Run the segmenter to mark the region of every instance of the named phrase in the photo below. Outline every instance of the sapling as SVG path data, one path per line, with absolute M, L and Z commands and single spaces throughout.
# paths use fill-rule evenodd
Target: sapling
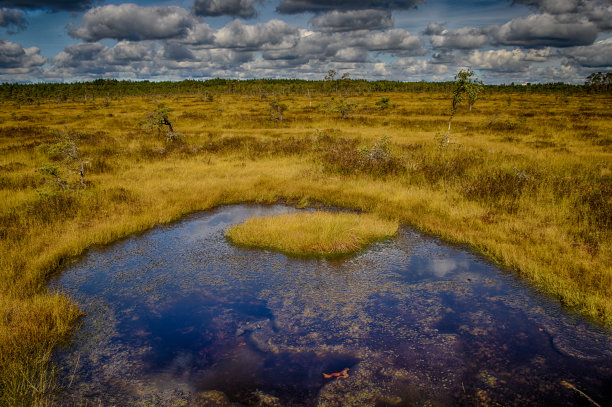
M 461 102 L 467 97 L 470 111 L 472 106 L 476 101 L 480 93 L 482 92 L 483 84 L 475 75 L 473 71 L 469 69 L 465 70 L 460 70 L 455 76 L 455 87 L 453 91 L 451 111 L 448 124 L 448 128 L 445 136 L 440 145 L 448 145 L 450 142 L 450 132 L 452 120 Z

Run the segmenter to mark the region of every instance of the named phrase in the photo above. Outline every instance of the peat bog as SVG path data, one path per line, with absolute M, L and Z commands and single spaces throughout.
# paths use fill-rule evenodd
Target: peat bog
M 69 346 L 59 349 L 55 357 L 64 391 L 55 396 L 60 403 L 85 403 L 109 405 L 413 405 L 589 405 L 588 397 L 602 406 L 612 400 L 612 340 L 610 333 L 561 307 L 557 302 L 541 295 L 513 275 L 464 250 L 401 227 L 396 238 L 376 244 L 353 257 L 331 260 L 292 258 L 273 251 L 235 247 L 224 236 L 224 229 L 253 216 L 264 216 L 299 211 L 289 206 L 234 205 L 196 214 L 104 247 L 94 248 L 66 268 L 49 286 L 73 298 L 87 314 Z M 323 373 L 341 372 L 348 367 L 348 377 L 325 378 Z

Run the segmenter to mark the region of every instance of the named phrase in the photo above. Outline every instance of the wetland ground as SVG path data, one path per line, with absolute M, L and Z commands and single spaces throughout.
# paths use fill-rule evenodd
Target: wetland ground
M 0 100 L 0 405 L 44 404 L 56 389 L 50 355 L 74 330 L 82 311 L 73 300 L 48 292 L 47 281 L 67 262 L 94 245 L 105 244 L 177 219 L 189 213 L 228 204 L 246 202 L 267 203 L 288 202 L 302 207 L 319 203 L 372 213 L 382 218 L 394 219 L 448 242 L 463 244 L 497 264 L 537 290 L 547 293 L 557 304 L 609 328 L 612 323 L 612 160 L 610 154 L 612 127 L 609 95 L 532 92 L 530 88 L 508 93 L 486 92 L 471 111 L 461 108 L 454 118 L 450 146 L 440 149 L 440 140 L 448 125 L 449 95 L 443 92 L 383 92 L 312 89 L 308 94 L 282 86 L 241 92 L 221 88 L 214 95 L 201 93 L 91 96 L 84 94 L 51 98 L 38 97 L 36 86 L 29 88 L 30 95 Z M 161 101 L 171 108 L 170 119 L 181 137 L 174 142 L 142 125 Z M 58 134 L 70 137 L 83 160 L 84 184 L 57 152 Z M 270 102 L 276 100 L 286 105 L 282 121 L 271 118 Z

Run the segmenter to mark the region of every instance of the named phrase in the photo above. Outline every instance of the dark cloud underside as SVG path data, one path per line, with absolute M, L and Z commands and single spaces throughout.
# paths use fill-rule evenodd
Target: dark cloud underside
M 380 10 L 351 10 L 346 12 L 335 11 L 329 12 L 322 15 L 314 17 L 310 20 L 310 24 L 317 30 L 327 32 L 337 32 L 363 30 L 378 30 L 390 28 L 394 26 L 392 15 L 390 11 Z
M 25 9 L 40 9 L 54 11 L 54 12 L 61 11 L 82 11 L 89 8 L 99 2 L 96 0 L 56 0 L 52 1 L 38 0 L 0 0 L 0 7 L 5 7 Z
M 213 17 L 218 16 L 228 16 L 246 18 L 252 18 L 258 15 L 255 4 L 261 2 L 261 0 L 196 0 L 193 5 L 193 10 L 196 15 Z
M 40 50 L 36 47 L 25 48 L 18 44 L 0 38 L 0 72 L 9 69 L 28 69 L 41 66 L 46 62 L 46 59 L 40 55 Z
M 9 35 L 17 31 L 24 30 L 27 26 L 27 21 L 25 17 L 25 13 L 23 11 L 15 9 L 0 8 L 0 27 L 8 28 Z
M 566 50 L 566 55 L 573 60 L 583 66 L 597 68 L 601 69 L 604 68 L 612 69 L 612 37 L 598 42 L 597 42 L 590 46 L 584 46 L 571 48 Z
M 552 46 L 559 47 L 565 47 L 592 44 L 597 37 L 598 30 L 594 23 L 586 22 L 567 22 L 549 14 L 532 14 L 525 18 L 517 18 L 510 21 L 500 27 L 489 27 L 487 30 L 497 42 L 502 45 L 515 45 L 527 47 Z
M 382 10 L 405 10 L 413 8 L 425 2 L 425 0 L 340 0 L 336 1 L 322 0 L 282 0 L 280 4 L 277 8 L 278 12 L 286 14 L 292 14 L 308 12 L 312 12 L 317 13 L 338 10 L 340 11 L 373 9 Z
M 530 6 L 543 13 L 557 16 L 559 20 L 567 23 L 571 22 L 578 23 L 589 22 L 597 26 L 600 31 L 608 31 L 612 30 L 612 0 L 515 0 L 514 3 L 524 4 Z

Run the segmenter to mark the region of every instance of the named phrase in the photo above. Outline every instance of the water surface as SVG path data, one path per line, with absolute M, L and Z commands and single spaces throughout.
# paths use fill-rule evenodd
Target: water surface
M 69 346 L 56 354 L 65 391 L 58 395 L 58 404 L 138 406 L 155 405 L 411 406 L 486 405 L 562 405 L 575 406 L 612 405 L 612 335 L 564 309 L 485 260 L 466 251 L 402 227 L 395 239 L 374 245 L 354 257 L 332 260 L 296 259 L 271 251 L 236 248 L 224 239 L 223 230 L 250 217 L 297 211 L 287 206 L 236 205 L 190 216 L 182 220 L 89 252 L 66 269 L 50 286 L 74 298 L 87 314 Z M 339 373 L 348 367 L 348 377 L 325 378 L 323 374 Z

